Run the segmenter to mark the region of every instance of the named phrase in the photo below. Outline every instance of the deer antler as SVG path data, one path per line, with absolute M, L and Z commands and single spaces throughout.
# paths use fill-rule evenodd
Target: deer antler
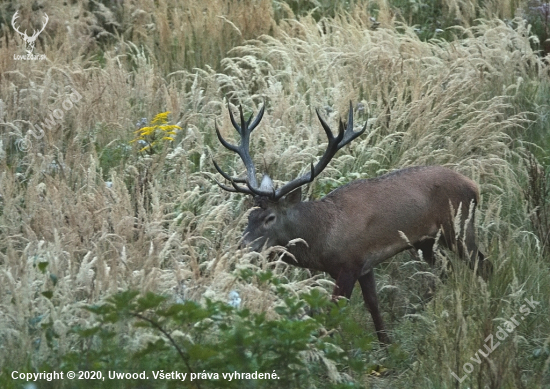
M 238 147 L 229 143 L 222 137 L 216 122 L 215 123 L 216 134 L 223 146 L 239 155 L 245 166 L 247 171 L 247 180 L 233 178 L 223 172 L 217 163 L 213 161 L 216 169 L 224 178 L 231 182 L 233 189 L 217 182 L 222 189 L 232 192 L 238 192 L 253 195 L 255 195 L 254 191 L 257 187 L 256 171 L 249 150 L 250 133 L 256 128 L 263 116 L 265 108 L 265 104 L 263 105 L 255 119 L 251 123 L 252 115 L 245 121 L 242 106 L 239 107 L 241 124 L 238 125 L 228 104 L 229 115 L 233 126 L 242 138 Z M 246 183 L 247 187 L 237 185 L 237 183 Z
M 249 194 L 255 196 L 263 196 L 275 201 L 299 187 L 310 182 L 324 170 L 337 151 L 365 132 L 367 124 L 367 122 L 360 131 L 356 132 L 353 129 L 353 109 L 351 101 L 350 106 L 347 125 L 340 121 L 338 134 L 335 138 L 329 126 L 323 119 L 317 109 L 316 111 L 317 115 L 326 134 L 328 139 L 328 146 L 318 163 L 314 166 L 312 162 L 310 171 L 302 176 L 291 181 L 279 189 L 275 190 L 271 180 L 268 175 L 264 175 L 260 187 L 258 187 L 256 177 L 256 170 L 249 152 L 249 146 L 250 134 L 254 130 L 261 120 L 264 113 L 265 103 L 251 125 L 252 114 L 249 119 L 245 121 L 241 105 L 239 108 L 241 121 L 240 127 L 236 122 L 230 108 L 229 110 L 230 118 L 233 125 L 241 137 L 240 145 L 236 146 L 229 143 L 222 137 L 216 123 L 216 131 L 218 138 L 224 147 L 240 155 L 247 171 L 247 180 L 239 179 L 231 177 L 221 169 L 217 163 L 213 161 L 216 169 L 225 179 L 231 182 L 232 186 L 231 188 L 216 181 L 221 188 L 227 191 Z M 246 183 L 246 187 L 237 185 L 239 183 Z
M 351 100 L 348 116 L 348 121 L 346 126 L 340 119 L 339 126 L 339 133 L 335 138 L 329 125 L 324 121 L 320 114 L 318 109 L 316 109 L 316 113 L 327 136 L 328 140 L 328 146 L 318 163 L 314 167 L 311 163 L 311 171 L 296 179 L 286 184 L 277 191 L 277 196 L 276 200 L 297 188 L 303 185 L 313 181 L 315 177 L 319 175 L 325 168 L 336 153 L 340 149 L 365 132 L 367 125 L 367 121 L 360 131 L 356 132 L 353 129 L 353 108 Z

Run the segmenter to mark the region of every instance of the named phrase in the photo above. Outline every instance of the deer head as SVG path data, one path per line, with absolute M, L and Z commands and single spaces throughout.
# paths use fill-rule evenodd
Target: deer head
M 216 123 L 216 131 L 219 141 L 228 149 L 238 154 L 243 162 L 247 172 L 247 179 L 241 179 L 230 176 L 221 169 L 217 163 L 213 161 L 216 170 L 227 180 L 231 183 L 231 187 L 227 186 L 216 181 L 221 188 L 227 191 L 247 194 L 254 197 L 256 209 L 249 215 L 249 223 L 244 233 L 242 244 L 251 246 L 252 250 L 259 250 L 262 246 L 285 245 L 288 241 L 286 232 L 293 227 L 292 207 L 301 201 L 301 186 L 311 182 L 324 170 L 337 151 L 365 132 L 367 123 L 357 133 L 353 129 L 353 109 L 351 101 L 350 106 L 347 125 L 340 120 L 338 136 L 334 136 L 329 126 L 321 116 L 318 109 L 316 113 L 328 139 L 327 148 L 317 164 L 312 163 L 309 172 L 289 182 L 280 188 L 276 189 L 271 178 L 265 173 L 259 186 L 257 182 L 256 170 L 249 151 L 250 135 L 260 122 L 264 114 L 265 103 L 253 121 L 251 115 L 248 120 L 244 119 L 242 106 L 239 107 L 240 119 L 240 126 L 236 121 L 228 105 L 230 118 L 233 126 L 241 137 L 239 146 L 232 145 L 223 138 Z

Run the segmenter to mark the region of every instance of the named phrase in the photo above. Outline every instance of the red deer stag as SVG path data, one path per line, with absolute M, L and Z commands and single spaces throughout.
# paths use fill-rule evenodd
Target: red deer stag
M 232 124 L 241 137 L 239 146 L 232 145 L 222 137 L 216 123 L 216 130 L 219 141 L 228 149 L 238 154 L 246 167 L 247 179 L 232 178 L 214 161 L 215 168 L 232 186 L 217 183 L 224 190 L 252 195 L 255 200 L 255 208 L 251 213 L 241 243 L 256 251 L 275 245 L 285 246 L 293 239 L 302 238 L 307 244 L 289 245 L 288 250 L 296 259 L 283 258 L 286 262 L 305 268 L 327 272 L 336 280 L 333 297 L 345 296 L 350 299 L 356 280 L 360 283 L 365 304 L 371 314 L 380 342 L 390 343 L 379 309 L 373 267 L 400 252 L 412 248 L 422 251 L 423 257 L 431 266 L 435 262 L 433 248 L 439 230 L 442 245 L 456 251 L 473 268 L 478 260 L 478 272 L 485 277 L 490 273 L 492 266 L 479 250 L 475 242 L 473 211 L 479 199 L 478 187 L 472 180 L 450 169 L 439 166 L 410 167 L 395 171 L 376 178 L 355 181 L 334 190 L 323 198 L 315 201 L 301 201 L 301 186 L 310 182 L 322 172 L 336 152 L 364 132 L 367 124 L 359 131 L 353 131 L 353 112 L 351 102 L 347 125 L 340 121 L 338 136 L 334 136 L 329 126 L 317 111 L 317 115 L 328 138 L 328 146 L 320 160 L 309 172 L 277 189 L 267 174 L 258 186 L 255 168 L 249 150 L 250 135 L 262 119 L 265 105 L 254 119 L 245 120 L 240 106 L 240 125 L 236 122 L 230 108 L 229 113 Z M 460 212 L 460 235 L 456 236 L 454 228 L 455 217 Z

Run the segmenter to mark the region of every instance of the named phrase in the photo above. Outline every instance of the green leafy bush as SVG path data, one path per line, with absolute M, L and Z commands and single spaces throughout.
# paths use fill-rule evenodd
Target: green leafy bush
M 292 294 L 281 280 L 269 271 L 255 274 L 245 270 L 240 277 L 249 280 L 256 276 L 256 281 L 274 289 L 284 303 L 276 308 L 279 318 L 268 318 L 265 312 L 255 313 L 246 308 L 234 307 L 223 302 L 207 300 L 202 304 L 192 301 L 177 303 L 170 302 L 168 297 L 150 292 L 142 296 L 136 291 L 124 291 L 107 298 L 104 303 L 84 308 L 96 315 L 97 324 L 89 328 L 74 328 L 78 340 L 73 350 L 60 357 L 59 365 L 42 366 L 39 371 L 79 371 L 100 372 L 101 379 L 78 380 L 78 387 L 89 388 L 110 386 L 124 388 L 147 387 L 187 387 L 200 388 L 345 388 L 361 387 L 358 382 L 367 369 L 366 352 L 372 349 L 373 337 L 356 323 L 349 319 L 348 305 L 343 299 L 335 304 L 325 294 L 314 288 L 299 296 Z M 45 382 L 41 380 L 42 387 L 71 387 L 71 380 Z M 0 382 L 4 388 L 16 383 L 4 375 L 6 382 Z M 138 347 L 132 347 L 133 339 L 147 339 Z M 345 337 L 340 336 L 340 329 Z

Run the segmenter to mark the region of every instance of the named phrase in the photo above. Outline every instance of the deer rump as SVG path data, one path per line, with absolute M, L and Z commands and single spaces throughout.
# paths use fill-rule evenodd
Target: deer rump
M 301 185 L 310 182 L 321 172 L 338 150 L 363 133 L 367 125 L 359 132 L 353 131 L 353 113 L 351 102 L 347 125 L 340 122 L 338 137 L 334 137 L 329 127 L 317 112 L 329 141 L 327 149 L 317 164 L 309 172 L 276 190 L 269 176 L 265 175 L 258 187 L 248 147 L 250 134 L 260 121 L 263 114 L 263 108 L 250 126 L 251 119 L 245 120 L 241 109 L 241 126 L 237 125 L 230 110 L 231 121 L 241 137 L 240 146 L 235 146 L 225 142 L 216 126 L 218 137 L 223 145 L 241 156 L 247 171 L 247 179 L 236 179 L 223 172 L 214 161 L 215 168 L 231 183 L 232 187 L 217 183 L 225 190 L 254 195 L 256 208 L 250 213 L 248 224 L 243 234 L 242 245 L 256 251 L 276 245 L 285 246 L 292 240 L 299 238 L 306 242 L 290 245 L 287 249 L 291 255 L 282 258 L 289 263 L 309 269 L 327 272 L 336 280 L 333 298 L 341 296 L 350 297 L 356 282 L 360 283 L 365 303 L 373 319 L 379 340 L 383 343 L 390 343 L 378 306 L 373 267 L 407 248 L 421 250 L 423 258 L 432 266 L 435 261 L 433 249 L 437 235 L 441 237 L 439 244 L 456 252 L 473 268 L 477 265 L 478 273 L 487 278 L 493 267 L 479 251 L 475 241 L 474 214 L 479 195 L 476 184 L 466 176 L 441 166 L 426 166 L 405 168 L 376 178 L 354 181 L 336 189 L 320 200 L 301 202 Z

